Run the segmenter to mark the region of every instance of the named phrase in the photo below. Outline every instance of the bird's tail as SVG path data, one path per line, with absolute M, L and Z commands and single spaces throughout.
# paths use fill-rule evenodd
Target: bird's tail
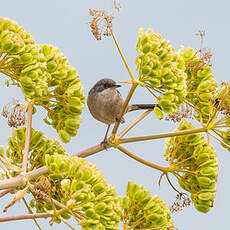
M 156 106 L 160 108 L 161 110 L 161 107 L 157 104 L 132 104 L 128 106 L 127 111 L 128 112 L 134 111 L 137 110 L 144 110 L 151 109 L 153 110 Z

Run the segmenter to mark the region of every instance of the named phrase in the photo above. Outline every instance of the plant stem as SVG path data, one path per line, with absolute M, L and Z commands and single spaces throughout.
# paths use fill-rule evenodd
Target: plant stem
M 18 186 L 25 186 L 28 180 L 31 180 L 36 178 L 42 175 L 49 173 L 49 171 L 47 167 L 45 166 L 42 167 L 37 169 L 33 171 L 27 173 L 21 174 L 15 177 L 8 179 L 0 181 L 0 190 L 6 189 L 10 189 L 15 188 Z
M 24 203 L 27 208 L 29 213 L 32 214 L 33 214 L 33 212 L 30 207 L 27 203 L 24 197 L 22 199 Z M 35 223 L 39 230 L 42 230 L 36 219 L 35 218 L 33 219 Z
M 126 143 L 142 141 L 157 139 L 171 137 L 184 135 L 196 133 L 203 132 L 207 132 L 207 130 L 204 126 L 203 128 L 197 128 L 186 130 L 178 131 L 167 133 L 159 134 L 144 136 L 135 137 L 127 138 L 122 138 L 118 141 L 121 143 Z
M 225 146 L 230 149 L 230 145 L 226 143 L 219 138 L 214 135 L 213 133 L 209 132 L 207 133 L 209 134 L 213 137 L 220 142 Z
M 34 103 L 30 102 L 28 104 L 28 116 L 27 125 L 26 134 L 25 145 L 23 159 L 22 168 L 23 172 L 26 172 L 27 168 L 27 164 L 29 151 L 30 143 L 31 132 L 32 124 L 32 116 L 33 104 Z
M 137 86 L 136 82 L 135 84 L 134 82 L 131 88 L 127 97 L 126 98 L 121 111 L 118 121 L 116 122 L 112 131 L 112 135 L 114 138 L 116 134 L 120 123 L 121 118 L 122 118 L 126 111 L 126 109 L 131 98 Z
M 131 71 L 123 54 L 120 48 L 116 38 L 114 34 L 111 26 L 109 26 L 109 28 L 111 32 L 113 39 L 119 52 L 124 63 L 129 74 L 131 78 L 133 83 L 132 88 L 131 88 L 129 93 L 123 105 L 121 113 L 117 122 L 116 122 L 112 131 L 112 137 L 115 137 L 116 134 L 120 123 L 120 121 L 124 114 L 134 91 L 138 84 Z M 110 25 L 109 22 L 108 25 Z
M 105 149 L 105 146 L 101 144 L 97 144 L 99 145 L 96 145 L 81 151 L 81 152 L 76 153 L 71 156 L 75 157 L 79 157 L 84 158 L 94 154 L 101 151 Z M 111 146 L 107 146 L 106 149 L 111 148 Z
M 118 138 L 121 138 L 122 137 L 131 129 L 139 122 L 143 119 L 150 113 L 154 110 L 147 110 L 143 113 L 135 120 L 127 127 L 118 135 Z
M 61 217 L 62 218 L 60 218 L 63 223 L 67 225 L 70 229 L 75 230 L 75 228 L 70 225 L 65 219 Z
M 143 159 L 135 155 L 129 151 L 125 148 L 119 145 L 118 144 L 117 148 L 124 153 L 135 160 L 143 164 L 155 169 L 159 170 L 163 172 L 167 172 L 168 171 L 168 167 L 163 167 L 150 162 Z
M 48 167 L 44 166 L 35 170 L 24 174 L 25 175 L 20 175 L 13 178 L 0 181 L 0 190 L 12 188 L 16 188 L 18 186 L 25 186 L 25 185 L 28 179 L 29 180 L 34 179 L 42 175 L 50 173 L 49 172 Z M 170 133 L 160 134 L 153 135 L 140 137 L 124 138 L 119 139 L 119 143 L 128 143 L 132 142 L 149 140 L 163 138 L 177 136 L 190 134 L 200 132 L 206 132 L 207 130 L 205 127 L 203 128 L 196 128 L 188 130 L 178 131 Z M 85 158 L 86 157 L 92 155 L 105 149 L 104 145 L 99 144 L 82 151 L 73 155 L 74 156 Z M 112 145 L 109 145 L 108 147 L 107 145 L 107 149 L 112 147 Z
M 132 79 L 133 82 L 137 81 L 136 80 L 133 75 L 129 67 L 123 54 L 120 48 L 116 38 L 113 32 L 111 26 L 110 29 L 113 39 L 120 54 L 124 63 L 129 74 Z
M 1 67 L 3 63 L 4 65 L 5 60 L 8 58 L 8 54 L 4 54 L 6 55 L 2 57 L 4 58 L 1 58 L 0 63 L 0 65 Z M 2 50 L 1 52 L 1 57 L 2 55 Z
M 0 198 L 4 196 L 9 193 L 9 192 L 13 190 L 13 188 L 9 188 L 7 189 L 6 189 L 0 192 Z
M 31 219 L 38 218 L 43 218 L 52 217 L 55 215 L 48 213 L 36 213 L 32 214 L 25 214 L 13 216 L 1 217 L 0 218 L 0 222 L 12 221 L 19 220 Z
M 7 76 L 11 77 L 13 79 L 18 81 L 18 76 L 13 73 L 8 72 L 2 69 L 0 69 L 0 73 L 2 73 Z

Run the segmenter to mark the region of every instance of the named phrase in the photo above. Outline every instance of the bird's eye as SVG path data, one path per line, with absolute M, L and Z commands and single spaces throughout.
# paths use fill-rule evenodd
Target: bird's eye
M 113 85 L 107 83 L 105 84 L 105 88 L 109 88 Z

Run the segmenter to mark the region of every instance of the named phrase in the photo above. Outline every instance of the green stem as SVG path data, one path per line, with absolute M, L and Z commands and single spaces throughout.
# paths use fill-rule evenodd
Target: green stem
M 123 61 L 130 76 L 133 82 L 137 81 L 136 80 L 133 75 L 129 67 L 123 54 L 120 48 L 116 38 L 113 32 L 111 26 L 110 29 L 113 39 L 120 54 Z
M 118 144 L 117 149 L 118 149 L 130 157 L 139 162 L 152 168 L 159 170 L 163 172 L 167 172 L 168 171 L 168 167 L 163 167 L 150 162 L 143 159 L 135 155 L 129 151 L 125 148 L 119 145 Z
M 12 73 L 6 71 L 2 69 L 0 69 L 0 73 L 2 73 L 7 76 L 8 76 L 17 81 L 18 81 L 18 76 Z
M 131 88 L 127 97 L 126 98 L 121 111 L 118 121 L 116 122 L 112 131 L 112 136 L 114 137 L 116 135 L 118 128 L 120 124 L 121 119 L 125 113 L 129 102 L 137 86 L 136 82 L 135 84 L 134 82 Z
M 116 134 L 120 123 L 120 121 L 123 116 L 124 115 L 129 102 L 134 91 L 137 86 L 137 84 L 136 80 L 133 75 L 131 71 L 123 54 L 120 48 L 116 38 L 113 32 L 111 25 L 108 22 L 109 28 L 110 30 L 114 41 L 119 52 L 123 61 L 130 76 L 132 80 L 133 84 L 127 97 L 122 108 L 122 110 L 118 120 L 115 124 L 112 133 L 112 135 L 114 138 Z
M 0 66 L 2 66 L 2 65 L 8 57 L 8 54 L 4 54 L 6 55 L 2 58 L 1 58 L 0 62 Z M 2 53 L 1 51 L 1 55 L 2 57 Z
M 171 182 L 168 176 L 168 172 L 166 175 L 165 173 L 167 180 L 172 188 L 178 193 L 180 194 L 180 193 L 174 186 Z
M 229 128 L 230 126 L 230 125 L 219 125 L 215 126 L 215 128 Z
M 32 214 L 33 214 L 33 212 L 29 205 L 27 203 L 24 197 L 22 199 L 24 203 L 27 208 L 29 213 Z M 43 230 L 42 229 L 35 218 L 33 218 L 34 221 L 39 230 Z
M 186 135 L 196 133 L 203 132 L 207 132 L 207 130 L 204 126 L 203 128 L 196 128 L 187 130 L 177 131 L 169 133 L 157 134 L 153 135 L 143 136 L 127 138 L 123 138 L 118 141 L 121 143 L 126 143 L 142 141 L 157 139 L 170 137 Z
M 225 146 L 230 149 L 230 145 L 229 145 L 223 141 L 219 138 L 215 136 L 215 135 L 210 132 L 207 133 L 209 134 L 213 137 L 220 142 Z
M 143 113 L 135 120 L 127 127 L 118 135 L 118 138 L 121 138 L 122 137 L 130 130 L 138 123 L 143 119 L 150 113 L 152 112 L 152 110 L 148 110 Z

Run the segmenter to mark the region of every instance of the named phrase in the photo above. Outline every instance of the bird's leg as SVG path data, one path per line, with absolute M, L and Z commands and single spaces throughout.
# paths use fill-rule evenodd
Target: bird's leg
M 102 144 L 107 151 L 107 145 L 106 147 L 107 143 L 107 137 L 110 127 L 110 123 L 107 128 L 105 136 L 102 142 L 101 141 L 101 146 Z

